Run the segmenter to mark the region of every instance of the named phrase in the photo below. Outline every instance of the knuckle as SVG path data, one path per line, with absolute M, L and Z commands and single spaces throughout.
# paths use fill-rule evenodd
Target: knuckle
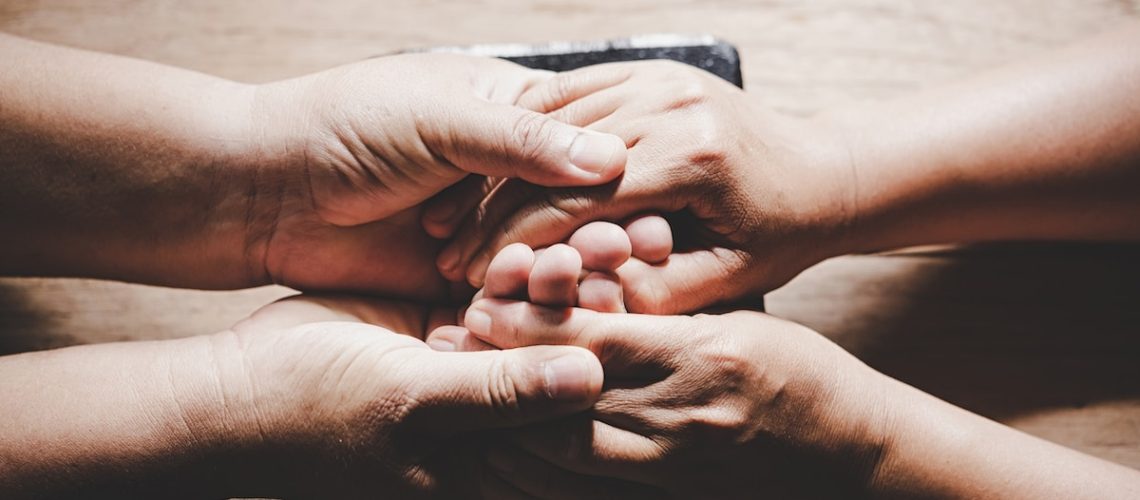
M 541 160 L 546 149 L 552 141 L 554 130 L 553 121 L 544 116 L 536 113 L 521 113 L 515 118 L 511 128 L 511 134 L 504 149 L 525 164 L 533 164 Z
M 535 339 L 534 328 L 528 328 L 535 320 L 542 321 L 542 314 L 532 315 L 528 303 L 515 303 L 501 318 L 497 317 L 493 324 L 498 323 L 503 335 L 509 340 L 511 346 L 522 347 L 537 344 Z
M 554 218 L 559 221 L 573 221 L 588 217 L 596 211 L 596 203 L 592 196 L 581 190 L 547 191 L 543 196 L 543 203 Z
M 705 379 L 718 380 L 718 392 L 724 394 L 733 394 L 745 392 L 756 375 L 757 367 L 747 356 L 748 348 L 737 335 L 726 334 L 724 328 L 719 328 L 720 321 L 709 321 L 705 320 L 700 322 L 694 321 L 695 326 L 690 329 L 689 336 L 690 342 L 693 347 L 690 353 L 692 365 L 696 371 L 695 375 Z
M 670 91 L 670 99 L 666 107 L 667 110 L 690 109 L 699 107 L 709 102 L 712 97 L 710 90 L 705 83 L 686 74 L 687 75 L 680 75 L 679 81 L 673 85 Z
M 489 368 L 486 391 L 487 402 L 496 414 L 508 421 L 512 421 L 517 418 L 520 413 L 519 389 L 510 362 L 506 356 L 497 356 L 492 362 Z
M 687 437 L 686 441 L 705 442 L 733 440 L 744 432 L 749 426 L 750 420 L 743 411 L 739 408 L 716 404 L 717 405 L 703 406 L 681 410 L 681 420 L 677 426 L 679 434 Z
M 592 200 L 579 192 L 571 191 L 563 191 L 558 194 L 550 194 L 546 196 L 546 203 L 557 212 L 569 215 L 586 215 L 593 210 L 594 204 Z
M 555 77 L 550 88 L 549 99 L 547 109 L 556 109 L 564 106 L 570 102 L 574 95 L 574 90 L 577 85 L 572 75 L 568 74 L 560 74 Z
M 634 285 L 625 287 L 623 291 L 625 295 L 624 299 L 627 308 L 633 313 L 650 314 L 667 314 L 671 312 L 668 298 L 671 294 L 664 283 L 657 283 L 656 281 L 642 280 Z
M 701 113 L 694 114 L 690 121 L 692 127 L 691 142 L 686 151 L 689 164 L 704 168 L 723 166 L 728 158 L 729 149 L 732 145 L 731 141 L 726 140 L 727 136 L 722 129 L 719 117 L 712 113 Z

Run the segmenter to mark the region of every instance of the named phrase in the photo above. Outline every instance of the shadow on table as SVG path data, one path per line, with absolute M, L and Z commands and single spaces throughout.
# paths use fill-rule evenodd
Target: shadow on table
M 232 291 L 183 290 L 96 280 L 75 279 L 0 278 L 0 355 L 83 344 L 139 340 L 160 340 L 212 333 L 228 327 L 262 306 L 295 292 L 285 288 L 272 286 Z
M 874 274 L 860 270 L 858 275 L 818 275 L 814 280 L 848 280 L 834 285 L 836 292 L 826 292 L 818 299 L 834 302 L 835 315 L 809 315 L 793 307 L 787 316 L 817 328 L 879 370 L 954 403 L 993 418 L 1002 419 L 1044 408 L 1080 407 L 1100 401 L 1140 397 L 1140 246 L 1010 244 L 975 247 L 948 252 L 893 256 L 879 260 L 896 260 Z

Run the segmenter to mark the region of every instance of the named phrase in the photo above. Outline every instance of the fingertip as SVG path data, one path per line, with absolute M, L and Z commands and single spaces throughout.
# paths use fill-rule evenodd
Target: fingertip
M 484 253 L 477 256 L 467 265 L 464 279 L 472 286 L 477 288 L 481 288 L 485 286 L 485 282 L 487 269 L 492 257 L 484 257 Z
M 545 389 L 548 397 L 556 401 L 575 402 L 589 405 L 596 401 L 600 394 L 604 380 L 603 368 L 599 360 L 591 351 L 575 346 L 538 346 L 556 355 L 543 361 L 539 365 L 543 376 Z
M 434 350 L 440 352 L 453 352 L 458 350 L 456 343 L 457 338 L 457 334 L 451 331 L 450 327 L 441 327 L 430 332 L 424 342 Z
M 626 262 L 632 254 L 632 246 L 630 238 L 623 228 L 613 223 L 601 221 L 595 221 L 583 226 L 573 233 L 567 243 L 579 252 L 585 269 L 601 271 L 613 271 Z
M 571 165 L 581 172 L 582 179 L 588 184 L 598 184 L 610 181 L 624 171 L 627 159 L 627 151 L 625 141 L 615 135 L 587 130 L 580 130 L 576 135 L 571 143 L 568 153 Z
M 457 242 L 451 242 L 439 253 L 436 259 L 436 266 L 442 276 L 449 281 L 462 281 L 464 277 L 460 265 L 461 248 Z M 481 285 L 472 285 L 478 289 Z
M 530 275 L 535 262 L 535 255 L 533 250 L 527 245 L 520 243 L 513 243 L 501 249 L 489 263 L 484 278 L 484 296 L 490 298 L 522 298 L 527 289 Z
M 495 347 L 480 340 L 465 328 L 452 325 L 438 327 L 430 333 L 425 341 L 431 349 L 441 352 L 475 352 L 495 349 Z
M 600 312 L 619 313 L 625 312 L 622 287 L 621 281 L 616 274 L 604 272 L 591 272 L 584 278 L 579 286 L 579 294 L 578 301 L 579 307 Z
M 665 218 L 657 214 L 651 214 L 638 217 L 625 224 L 625 230 L 631 243 L 632 256 L 648 263 L 661 263 L 673 252 L 673 238 L 671 226 Z
M 527 291 L 531 302 L 542 305 L 567 307 L 575 305 L 578 293 L 577 284 L 582 271 L 582 260 L 578 251 L 568 245 L 562 244 L 556 244 L 546 249 L 536 259 L 530 275 Z
M 429 218 L 425 210 L 425 215 L 421 218 L 421 224 L 426 233 L 430 236 L 437 239 L 446 239 L 451 237 L 457 228 L 457 225 L 445 221 L 441 221 Z

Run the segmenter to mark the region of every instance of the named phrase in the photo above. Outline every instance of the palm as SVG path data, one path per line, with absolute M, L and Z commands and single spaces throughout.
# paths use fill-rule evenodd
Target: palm
M 422 496 L 425 485 L 415 482 L 414 477 L 448 477 L 447 485 L 432 485 L 441 488 L 451 488 L 460 469 L 450 459 L 462 450 L 462 439 L 454 442 L 404 428 L 398 420 L 388 421 L 376 417 L 387 416 L 385 396 L 401 394 L 405 389 L 400 372 L 405 365 L 418 363 L 432 352 L 422 340 L 433 327 L 454 323 L 455 310 L 414 303 L 364 297 L 295 296 L 264 307 L 232 328 L 242 344 L 246 374 L 253 387 L 287 387 L 286 393 L 266 393 L 254 398 L 275 403 L 260 406 L 260 418 L 270 428 L 311 430 L 311 436 L 299 438 L 308 451 L 296 456 L 280 456 L 285 462 L 274 467 L 299 467 L 303 470 L 329 471 L 327 475 L 313 476 L 303 474 L 284 480 L 301 496 L 331 496 L 339 498 L 374 498 L 378 491 L 398 497 Z M 409 449 L 398 449 L 387 445 L 395 433 L 405 438 Z M 342 448 L 351 442 L 360 451 L 350 454 L 325 452 Z M 338 374 L 333 389 L 328 385 L 330 374 Z

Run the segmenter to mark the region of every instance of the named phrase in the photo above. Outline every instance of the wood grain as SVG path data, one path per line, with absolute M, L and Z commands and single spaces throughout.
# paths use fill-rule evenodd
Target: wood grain
M 257 83 L 297 75 L 403 48 L 474 43 L 588 39 L 658 32 L 709 32 L 737 44 L 742 53 L 746 86 L 783 111 L 806 113 L 853 100 L 886 98 L 1034 54 L 1135 17 L 1140 1 L 1023 0 L 930 2 L 874 0 L 832 1 L 655 0 L 606 1 L 440 0 L 286 2 L 268 1 L 8 0 L 0 5 L 0 30 L 48 41 L 154 60 Z M 1045 438 L 1137 468 L 1140 463 L 1140 247 L 1069 245 L 1001 245 L 975 248 L 843 257 L 824 262 L 769 296 L 769 311 L 820 329 L 885 372 L 956 403 Z M 264 303 L 291 292 L 278 286 L 237 292 L 183 291 L 88 280 L 0 279 L 0 353 L 92 342 L 186 336 L 218 330 Z

